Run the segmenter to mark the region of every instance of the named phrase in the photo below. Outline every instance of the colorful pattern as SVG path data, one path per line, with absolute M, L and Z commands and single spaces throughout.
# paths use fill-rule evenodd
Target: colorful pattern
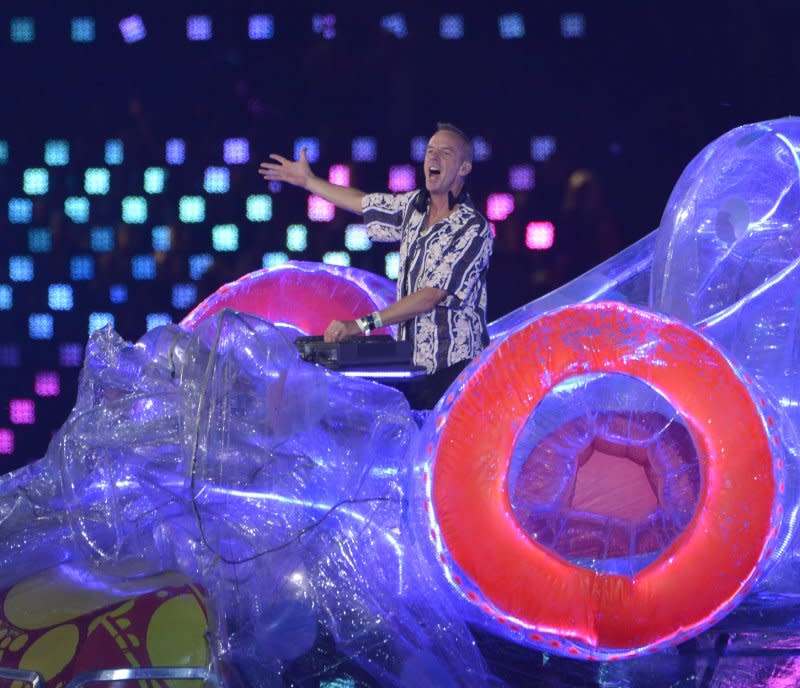
M 477 212 L 469 199 L 447 218 L 426 229 L 426 214 L 415 208 L 413 201 L 420 191 L 399 194 L 378 193 L 365 196 L 362 206 L 370 239 L 377 241 L 400 241 L 400 264 L 398 276 L 398 300 L 427 286 L 448 291 L 448 296 L 433 310 L 419 315 L 400 326 L 400 339 L 412 340 L 414 347 L 414 364 L 424 366 L 429 373 L 476 356 L 489 342 L 486 326 L 486 273 L 492 249 L 491 231 L 487 220 Z

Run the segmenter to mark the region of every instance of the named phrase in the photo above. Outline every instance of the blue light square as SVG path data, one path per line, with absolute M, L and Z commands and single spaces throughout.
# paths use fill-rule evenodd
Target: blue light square
M 173 138 L 166 142 L 165 158 L 167 163 L 171 165 L 182 165 L 185 161 L 185 143 L 183 139 Z
M 213 264 L 213 257 L 209 254 L 197 254 L 189 256 L 188 262 L 190 279 L 197 281 L 200 280 L 207 271 Z
M 49 179 L 48 170 L 44 168 L 30 168 L 23 171 L 23 192 L 29 195 L 43 195 L 47 193 L 49 188 Z
M 93 256 L 81 255 L 70 257 L 70 276 L 73 281 L 91 281 L 94 277 L 94 272 L 95 262 Z
M 184 196 L 179 199 L 179 218 L 182 223 L 197 223 L 202 222 L 205 218 L 205 199 L 200 196 Z
M 164 189 L 166 177 L 166 172 L 163 168 L 157 167 L 150 167 L 145 170 L 144 175 L 144 189 L 146 193 L 153 194 L 163 193 Z
M 108 194 L 110 187 L 110 171 L 105 168 L 88 168 L 84 174 L 84 189 L 87 194 L 96 195 L 103 195 Z
M 246 218 L 252 222 L 266 222 L 270 220 L 272 216 L 272 207 L 271 196 L 264 194 L 248 196 L 246 203 Z
M 351 153 L 352 160 L 358 162 L 372 162 L 376 160 L 377 156 L 377 144 L 374 137 L 358 137 L 352 140 Z
M 69 164 L 70 154 L 69 145 L 67 141 L 63 140 L 49 140 L 45 142 L 44 159 L 46 165 L 51 166 L 65 166 Z
M 94 312 L 89 315 L 88 326 L 88 334 L 90 335 L 97 330 L 109 325 L 113 328 L 114 326 L 114 318 L 113 314 L 106 312 Z
M 64 210 L 65 214 L 73 223 L 78 224 L 87 223 L 89 219 L 90 204 L 88 199 L 84 197 L 68 197 L 64 203 Z
M 112 303 L 117 305 L 127 303 L 128 299 L 128 287 L 123 284 L 112 284 L 109 288 L 109 299 Z
M 11 286 L 3 284 L 4 285 L 0 285 L 0 310 L 11 310 L 13 307 L 13 290 Z
M 204 181 L 204 188 L 207 193 L 228 193 L 230 186 L 230 174 L 228 169 L 223 167 L 209 167 L 205 170 Z
M 134 280 L 153 280 L 156 276 L 156 267 L 154 257 L 149 255 L 137 255 L 132 257 L 131 262 L 131 274 Z
M 14 282 L 31 282 L 34 278 L 34 262 L 32 256 L 11 256 L 9 259 L 9 279 Z
M 50 340 L 53 336 L 53 315 L 46 313 L 30 313 L 28 321 L 29 338 L 39 340 Z
M 228 252 L 237 251 L 239 246 L 239 237 L 238 228 L 233 224 L 226 224 L 222 225 L 218 225 L 212 228 L 212 246 L 216 251 L 223 252 Z
M 171 302 L 174 309 L 187 309 L 193 306 L 197 303 L 197 285 L 189 283 L 173 284 Z
M 118 139 L 107 140 L 105 144 L 105 162 L 109 165 L 121 165 L 124 160 L 124 146 L 122 141 Z
M 141 224 L 147 221 L 148 211 L 147 201 L 144 197 L 138 196 L 131 196 L 123 199 L 121 204 L 122 210 L 122 221 L 131 224 Z
M 74 303 L 74 298 L 72 286 L 65 284 L 51 284 L 48 288 L 48 305 L 51 310 L 60 311 L 67 311 L 72 310 Z
M 166 226 L 156 226 L 151 231 L 151 240 L 152 246 L 155 251 L 169 251 L 172 247 L 172 233 L 170 227 Z
M 509 40 L 512 39 L 522 39 L 525 35 L 525 24 L 523 16 L 518 13 L 511 13 L 500 15 L 498 19 L 498 27 L 501 38 Z
M 32 213 L 33 205 L 31 199 L 15 198 L 11 198 L 8 202 L 8 218 L 10 223 L 15 224 L 24 224 L 32 221 Z
M 71 38 L 73 42 L 84 43 L 93 42 L 95 39 L 95 20 L 91 17 L 76 17 L 71 19 Z
M 32 17 L 13 17 L 10 21 L 10 37 L 12 42 L 17 43 L 29 43 L 35 41 L 35 25 Z
M 171 316 L 167 313 L 148 313 L 146 316 L 146 330 L 149 331 L 157 327 L 163 326 L 171 323 Z
M 28 250 L 32 253 L 49 253 L 52 249 L 52 238 L 50 230 L 46 228 L 32 228 L 28 230 Z
M 250 16 L 248 23 L 248 35 L 251 40 L 268 40 L 274 38 L 274 19 L 272 15 L 259 14 Z
M 301 149 L 306 147 L 306 156 L 309 163 L 314 163 L 318 161 L 320 152 L 319 139 L 314 137 L 303 137 L 295 140 L 294 147 L 294 158 L 299 160 Z
M 462 14 L 445 14 L 440 17 L 439 29 L 440 37 L 446 40 L 456 40 L 464 38 L 464 20 Z
M 98 253 L 114 251 L 115 246 L 115 236 L 114 229 L 110 227 L 95 227 L 90 230 L 90 243 L 92 250 Z

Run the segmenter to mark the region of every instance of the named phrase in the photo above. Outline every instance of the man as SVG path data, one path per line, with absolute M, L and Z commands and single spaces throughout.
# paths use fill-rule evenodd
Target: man
M 492 247 L 489 223 L 476 209 L 463 187 L 472 167 L 472 144 L 461 130 L 449 123 L 439 123 L 427 146 L 424 161 L 425 189 L 399 194 L 381 193 L 367 194 L 357 189 L 335 185 L 313 175 L 303 149 L 298 160 L 293 161 L 273 153 L 269 156 L 274 162 L 262 162 L 258 172 L 266 179 L 287 182 L 324 198 L 339 207 L 363 214 L 369 237 L 375 241 L 399 241 L 398 300 L 387 308 L 354 320 L 331 322 L 324 333 L 325 341 L 335 341 L 383 326 L 399 324 L 399 338 L 413 342 L 413 363 L 424 367 L 428 374 L 421 382 L 405 390 L 413 407 L 430 409 L 459 373 L 489 342 L 486 324 L 486 273 Z

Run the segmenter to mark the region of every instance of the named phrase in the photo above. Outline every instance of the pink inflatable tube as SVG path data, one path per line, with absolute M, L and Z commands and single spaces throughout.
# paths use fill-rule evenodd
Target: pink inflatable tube
M 222 287 L 195 307 L 179 324 L 183 327 L 191 330 L 208 318 L 226 308 L 254 314 L 279 325 L 289 325 L 305 334 L 322 334 L 332 319 L 353 319 L 375 310 L 384 308 L 395 300 L 395 284 L 389 280 L 364 270 L 307 262 L 291 261 L 283 265 L 250 273 Z
M 496 632 L 549 652 L 591 659 L 615 659 L 675 644 L 715 623 L 737 604 L 769 562 L 782 515 L 783 463 L 771 450 L 781 444 L 763 398 L 755 402 L 736 369 L 711 341 L 680 322 L 621 303 L 594 303 L 567 307 L 539 317 L 490 348 L 466 369 L 429 420 L 419 470 L 429 546 L 445 575 L 476 618 Z M 568 561 L 537 542 L 518 522 L 510 502 L 509 467 L 518 433 L 547 392 L 565 379 L 590 374 L 615 373 L 637 378 L 667 399 L 682 419 L 694 445 L 701 475 L 698 504 L 687 527 L 646 566 L 632 576 L 599 572 Z

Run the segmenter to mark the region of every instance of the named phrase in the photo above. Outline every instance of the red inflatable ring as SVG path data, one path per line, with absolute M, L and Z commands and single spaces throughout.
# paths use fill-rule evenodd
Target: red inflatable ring
M 682 323 L 620 303 L 596 303 L 567 307 L 542 316 L 484 353 L 463 375 L 460 393 L 450 393 L 437 414 L 424 478 L 430 532 L 448 576 L 479 609 L 529 643 L 568 655 L 608 660 L 675 643 L 706 628 L 733 607 L 763 569 L 777 531 L 779 482 L 763 415 L 734 368 L 712 342 Z M 568 562 L 531 539 L 514 518 L 509 498 L 508 472 L 516 436 L 547 391 L 566 378 L 593 372 L 619 373 L 639 378 L 664 395 L 683 418 L 696 446 L 702 478 L 698 507 L 688 527 L 651 563 L 632 577 L 596 572 Z

